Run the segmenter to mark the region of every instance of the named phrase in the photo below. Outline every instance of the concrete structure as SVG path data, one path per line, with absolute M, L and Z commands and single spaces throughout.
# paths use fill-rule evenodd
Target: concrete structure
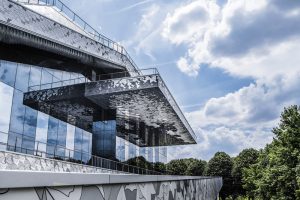
M 113 195 L 119 199 L 133 199 L 132 194 L 139 195 L 135 198 L 169 198 L 184 199 L 202 196 L 207 199 L 215 199 L 222 183 L 221 178 L 181 177 L 158 177 L 165 171 L 156 172 L 150 166 L 146 170 L 125 163 L 138 157 L 144 157 L 152 166 L 158 162 L 166 163 L 167 159 L 167 146 L 196 144 L 196 136 L 166 85 L 156 69 L 140 70 L 123 46 L 100 34 L 59 0 L 0 0 L 0 163 L 1 175 L 12 179 L 0 184 L 2 188 L 24 188 L 22 189 L 11 189 L 0 191 L 0 199 L 5 196 L 19 194 L 34 199 L 46 199 L 61 194 L 66 198 L 76 193 L 76 199 L 89 199 L 90 195 L 104 199 L 109 199 L 104 189 L 100 189 L 96 193 L 96 188 L 107 188 L 114 190 Z M 108 176 L 113 178 L 112 174 L 116 174 L 117 179 L 128 180 L 119 182 L 103 181 Z M 31 178 L 28 185 L 22 185 L 20 177 Z M 127 176 L 119 174 L 146 174 L 154 176 Z M 66 183 L 58 181 L 70 178 L 75 181 Z M 145 184 L 148 192 L 141 192 Z M 53 182 L 42 182 L 45 178 Z M 118 184 L 117 189 L 110 184 Z M 94 185 L 88 187 L 82 185 Z M 36 187 L 47 187 L 42 189 Z
M 56 173 L 34 172 L 0 172 L 0 176 L 9 180 L 15 180 L 4 183 L 0 182 L 0 189 L 0 199 L 42 200 L 51 199 L 55 200 L 59 199 L 82 200 L 152 200 L 156 199 L 177 200 L 191 199 L 200 200 L 215 200 L 222 185 L 222 178 L 196 177 L 184 177 L 152 176 L 129 175 L 93 174 Z M 13 189 L 7 189 L 13 187 Z

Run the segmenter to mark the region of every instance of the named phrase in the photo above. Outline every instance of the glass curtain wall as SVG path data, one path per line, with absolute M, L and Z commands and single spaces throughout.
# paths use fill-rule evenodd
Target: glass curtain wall
M 28 65 L 0 60 L 0 135 L 0 150 L 6 149 L 29 154 L 33 154 L 33 150 L 37 150 L 48 153 L 47 157 L 55 157 L 63 159 L 66 157 L 77 158 L 81 158 L 84 162 L 88 161 L 91 154 L 92 142 L 92 134 L 82 130 L 78 130 L 72 125 L 62 121 L 23 105 L 23 93 L 28 91 L 28 87 L 36 86 L 35 89 L 43 89 L 55 86 L 62 86 L 62 82 L 58 81 L 80 78 L 85 78 L 80 74 L 72 73 L 63 71 Z M 63 85 L 74 84 L 73 82 L 64 81 Z M 77 153 L 73 153 L 75 149 Z
M 166 163 L 167 161 L 167 147 L 164 146 L 160 147 L 140 147 L 136 145 L 131 143 L 124 139 L 119 137 L 116 137 L 116 158 L 120 161 L 126 161 L 126 160 L 140 156 L 142 156 L 149 162 L 159 162 Z

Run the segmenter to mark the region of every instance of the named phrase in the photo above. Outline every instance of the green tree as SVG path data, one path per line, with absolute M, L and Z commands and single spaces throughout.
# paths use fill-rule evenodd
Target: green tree
M 151 164 L 142 156 L 137 156 L 139 157 L 135 157 L 127 160 L 126 163 L 130 165 L 139 167 L 140 168 L 148 169 L 152 169 Z
M 245 170 L 244 179 L 245 184 L 244 185 L 256 198 L 260 199 L 289 200 L 300 199 L 299 181 L 300 173 L 299 175 L 300 157 L 300 110 L 298 106 L 292 106 L 284 109 L 281 115 L 281 119 L 278 127 L 274 128 L 273 132 L 275 135 L 273 142 L 264 149 L 261 153 L 258 160 L 259 160 L 257 164 L 252 165 L 250 169 Z
M 170 161 L 166 166 L 168 172 L 172 175 L 179 175 L 196 176 L 200 176 L 204 175 L 204 172 L 207 164 L 206 161 L 204 161 L 192 158 L 187 158 L 189 159 L 179 159 Z
M 233 165 L 233 162 L 230 156 L 224 152 L 217 152 L 214 156 L 208 163 L 207 170 L 206 174 L 209 176 L 221 176 L 223 179 L 223 186 L 220 192 L 220 198 L 223 200 L 224 200 L 232 194 L 232 178 L 231 173 Z
M 207 162 L 205 161 L 200 160 L 196 159 L 189 159 L 189 162 L 187 162 L 187 168 L 185 172 L 185 175 L 192 176 L 203 176 L 204 174 L 204 172 L 206 168 Z
M 167 169 L 170 173 L 170 175 L 185 175 L 185 172 L 187 168 L 187 161 L 186 163 L 185 159 L 178 159 L 170 161 L 167 165 Z
M 252 165 L 258 162 L 259 151 L 256 150 L 252 148 L 248 149 L 245 149 L 241 152 L 240 152 L 238 156 L 233 159 L 232 177 L 233 179 L 233 189 L 232 187 L 233 196 L 234 198 L 240 196 L 244 196 L 246 195 L 246 191 L 243 187 L 243 173 L 245 170 L 250 168 L 251 166 Z

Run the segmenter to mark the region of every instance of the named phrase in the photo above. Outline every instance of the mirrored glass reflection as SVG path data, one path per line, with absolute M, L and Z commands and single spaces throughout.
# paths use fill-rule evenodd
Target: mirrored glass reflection
M 4 61 L 0 61 L 0 80 L 5 83 L 9 85 L 10 86 L 14 87 L 15 81 L 16 72 L 17 68 L 17 64 L 15 63 Z
M 13 88 L 1 82 L 0 83 L 0 97 L 1 95 L 0 102 L 0 111 L 1 115 L 0 116 L 0 132 L 3 132 L 7 134 L 9 130 L 9 126 L 10 120 L 11 111 L 13 96 Z M 6 141 L 4 142 L 7 142 L 7 138 Z
M 16 77 L 15 88 L 20 90 L 24 92 L 28 91 L 29 78 L 30 66 L 22 64 L 19 64 L 18 66 L 17 73 Z
M 17 133 L 19 134 L 23 134 L 23 130 L 24 126 L 23 127 L 25 111 L 25 107 L 23 104 L 23 93 L 18 90 L 15 89 L 14 92 L 13 102 L 11 114 L 10 131 L 11 132 Z

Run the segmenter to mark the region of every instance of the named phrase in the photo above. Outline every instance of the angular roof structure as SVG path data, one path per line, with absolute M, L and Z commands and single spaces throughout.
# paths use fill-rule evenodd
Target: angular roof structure
M 100 119 L 109 120 L 115 117 L 117 122 L 117 135 L 139 146 L 161 146 L 191 144 L 196 144 L 196 136 L 158 72 L 154 70 L 147 74 L 140 71 L 123 46 L 100 34 L 72 11 L 58 0 L 18 0 L 14 1 L 0 0 L 0 32 L 3 36 L 0 40 L 0 50 L 5 49 L 10 54 L 0 56 L 11 56 L 12 52 L 16 54 L 13 58 L 21 62 L 81 73 L 88 79 L 83 80 L 68 80 L 47 85 L 30 86 L 30 91 L 24 94 L 24 104 L 45 113 L 89 131 L 93 132 L 93 123 Z M 37 55 L 31 58 L 27 55 Z

